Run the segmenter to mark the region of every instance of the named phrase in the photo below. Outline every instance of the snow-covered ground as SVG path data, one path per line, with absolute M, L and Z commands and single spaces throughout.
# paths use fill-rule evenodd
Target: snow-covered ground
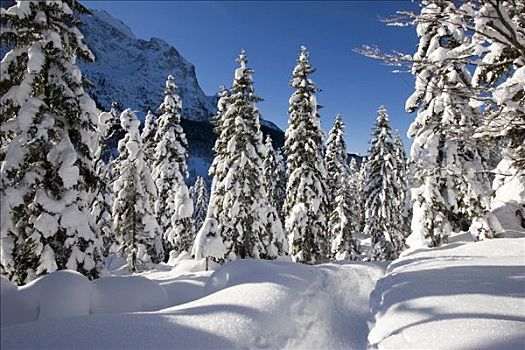
M 28 304 L 25 319 L 9 320 L 20 308 L 2 311 L 3 322 L 7 323 L 24 321 L 29 322 L 2 328 L 1 349 L 22 348 L 193 348 L 366 348 L 367 339 L 368 297 L 376 282 L 383 274 L 384 268 L 377 264 L 349 263 L 309 266 L 282 261 L 243 260 L 229 263 L 215 272 L 185 272 L 199 268 L 187 261 L 181 261 L 174 268 L 164 265 L 155 271 L 132 277 L 118 276 L 105 277 L 93 282 L 86 282 L 79 274 L 71 272 L 55 273 L 42 278 L 19 290 L 6 291 L 9 285 L 2 279 L 2 304 Z M 55 313 L 38 311 L 45 303 L 56 308 Z M 64 301 L 70 287 L 75 294 Z M 146 312 L 137 310 L 153 310 L 156 302 L 159 310 Z M 67 318 L 60 319 L 60 312 Z
M 438 248 L 408 251 L 399 259 L 389 265 L 386 276 L 379 281 L 371 296 L 371 331 L 368 339 L 372 348 L 421 349 L 435 348 L 448 349 L 525 349 L 525 238 L 503 238 L 474 243 L 454 242 Z
M 525 341 L 525 238 L 504 238 L 475 243 L 461 241 L 452 242 L 439 248 L 409 251 L 388 266 L 386 276 L 383 271 L 386 264 L 348 262 L 310 266 L 282 261 L 245 260 L 229 263 L 212 271 L 203 271 L 203 263 L 183 258 L 158 266 L 155 270 L 128 277 L 115 270 L 112 275 L 90 282 L 78 273 L 66 271 L 51 274 L 18 289 L 2 278 L 2 327 L 1 348 L 54 348 L 80 349 L 103 348 L 178 349 L 263 348 L 324 349 L 407 348 L 501 349 L 506 348 L 523 348 Z

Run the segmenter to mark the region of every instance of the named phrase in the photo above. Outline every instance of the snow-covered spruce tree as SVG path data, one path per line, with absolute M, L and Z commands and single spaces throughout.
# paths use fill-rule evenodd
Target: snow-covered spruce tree
M 282 212 L 283 205 L 286 195 L 286 169 L 284 159 L 279 149 L 274 149 L 270 135 L 267 135 L 265 142 L 266 153 L 263 164 L 263 169 L 264 183 L 270 204 L 274 206 L 282 223 L 284 219 Z
M 381 105 L 378 110 L 378 114 L 372 135 L 371 146 L 368 153 L 366 171 L 366 186 L 364 190 L 365 206 L 365 224 L 364 233 L 371 237 L 371 248 L 369 254 L 370 261 L 396 259 L 403 247 L 404 236 L 399 223 L 400 209 L 398 203 L 396 189 L 396 182 L 397 160 L 395 156 L 395 143 L 389 123 L 386 109 Z
M 209 201 L 209 196 L 205 181 L 202 177 L 198 176 L 194 185 L 190 189 L 190 195 L 192 199 L 194 208 L 193 215 L 193 226 L 194 232 L 198 232 L 202 226 L 206 217 L 207 210 Z
M 158 121 L 156 116 L 149 109 L 145 118 L 144 127 L 141 134 L 141 137 L 144 149 L 144 158 L 150 168 L 153 169 L 153 165 L 156 151 L 156 147 L 155 138 L 158 131 Z
M 525 229 L 525 65 L 525 20 L 523 14 L 525 10 L 525 1 L 477 1 L 471 0 L 461 8 L 470 20 L 470 27 L 474 27 L 473 48 L 482 57 L 481 64 L 477 65 L 473 78 L 473 84 L 480 92 L 488 91 L 493 98 L 489 100 L 489 107 L 485 109 L 483 120 L 475 136 L 487 141 L 487 147 L 494 148 L 499 146 L 501 159 L 495 170 L 496 176 L 493 183 L 494 194 L 490 208 L 500 218 L 506 229 Z M 506 188 L 513 188 L 507 192 Z
M 213 118 L 212 122 L 215 126 L 214 131 L 218 136 L 213 149 L 215 155 L 209 170 L 209 174 L 212 178 L 212 182 L 208 208 L 206 216 L 211 218 L 218 217 L 219 213 L 222 211 L 225 191 L 222 185 L 226 175 L 226 172 L 224 168 L 224 158 L 226 151 L 227 142 L 231 135 L 233 129 L 228 127 L 232 122 L 232 115 L 227 115 L 226 112 L 228 109 L 230 102 L 230 91 L 223 86 L 222 85 L 217 95 L 218 99 L 217 108 L 218 106 L 218 112 Z M 223 134 L 223 130 L 227 131 Z
M 343 177 L 346 177 L 348 173 L 346 145 L 344 138 L 344 126 L 341 115 L 337 114 L 334 124 L 328 135 L 325 158 L 325 161 L 327 173 L 327 177 L 326 182 L 328 191 L 327 194 L 329 203 L 328 208 L 330 212 L 333 209 L 335 205 L 334 201 L 339 184 Z
M 284 151 L 287 157 L 288 166 L 287 171 L 288 178 L 284 208 L 285 224 L 286 230 L 289 236 L 290 254 L 294 261 L 311 264 L 317 264 L 325 261 L 329 251 L 327 231 L 328 209 L 326 178 L 326 170 L 323 152 L 323 132 L 321 128 L 316 97 L 315 95 L 319 90 L 308 76 L 314 72 L 314 68 L 309 64 L 308 53 L 305 47 L 301 47 L 301 52 L 296 66 L 293 71 L 293 77 L 291 85 L 296 90 L 290 98 L 289 117 L 289 125 L 286 131 Z
M 399 227 L 405 239 L 410 233 L 410 226 L 411 216 L 410 218 L 411 209 L 408 187 L 407 158 L 403 143 L 399 133 L 396 132 L 394 136 L 394 157 L 395 157 L 397 166 L 395 172 L 396 182 L 395 180 L 396 190 L 396 198 L 398 202 L 399 210 Z
M 172 75 L 167 78 L 163 104 L 158 108 L 162 113 L 158 120 L 158 127 L 154 140 L 156 144 L 152 175 L 158 191 L 158 196 L 155 203 L 155 212 L 159 221 L 164 237 L 167 254 L 171 249 L 179 252 L 190 251 L 194 238 L 194 233 L 192 223 L 193 205 L 184 178 L 188 176 L 187 165 L 187 144 L 186 137 L 180 124 L 180 114 L 182 106 L 180 98 L 176 92 L 177 88 Z
M 331 245 L 330 257 L 337 260 L 354 259 L 358 258 L 358 248 L 352 234 L 358 230 L 357 223 L 355 219 L 352 206 L 353 202 L 353 194 L 350 185 L 349 170 L 347 160 L 347 156 L 346 143 L 344 139 L 344 126 L 341 115 L 337 115 L 333 126 L 329 133 L 325 158 L 327 169 L 327 184 L 331 200 L 330 207 L 330 214 L 328 224 L 328 229 Z
M 356 195 L 354 196 L 355 200 L 355 210 L 358 224 L 358 228 L 359 232 L 363 232 L 365 223 L 365 208 L 364 204 L 365 200 L 364 195 L 364 189 L 366 185 L 366 158 L 362 158 L 362 160 L 359 168 L 357 168 L 357 163 L 354 158 L 351 160 L 349 169 L 350 173 L 351 185 L 355 190 Z
M 525 96 L 523 92 L 525 77 L 525 20 L 523 14 L 525 10 L 525 1 L 468 0 L 460 9 L 460 13 L 467 18 L 468 28 L 473 30 L 471 50 L 481 58 L 477 65 L 473 78 L 473 85 L 481 91 L 488 91 L 493 96 L 491 100 L 483 99 L 491 104 L 484 114 L 484 121 L 480 126 L 478 136 L 486 137 L 491 141 L 495 141 L 504 145 L 503 163 L 513 162 L 513 169 L 520 170 L 524 179 L 525 168 Z
M 154 213 L 153 203 L 156 196 L 156 188 L 147 165 L 144 160 L 144 150 L 139 131 L 140 122 L 131 109 L 126 109 L 120 116 L 121 124 L 126 133 L 125 137 L 119 142 L 119 150 L 122 155 L 126 149 L 126 158 L 119 158 L 117 164 L 120 175 L 114 184 L 115 200 L 112 211 L 114 232 L 118 243 L 117 253 L 127 258 L 129 269 L 134 272 L 148 267 L 151 262 L 158 263 L 164 258 L 160 228 Z
M 413 191 L 413 202 L 412 234 L 406 242 L 412 247 L 423 245 L 436 246 L 445 241 L 452 230 L 456 231 L 470 229 L 473 236 L 477 239 L 491 238 L 500 229 L 499 224 L 493 215 L 488 212 L 490 184 L 486 175 L 482 152 L 470 139 L 478 123 L 480 113 L 478 108 L 473 107 L 468 93 L 471 89 L 471 77 L 463 62 L 459 58 L 466 53 L 462 44 L 466 39 L 461 16 L 453 15 L 457 12 L 453 2 L 429 1 L 422 9 L 418 32 L 420 39 L 418 50 L 414 56 L 412 72 L 416 77 L 416 88 L 412 96 L 407 100 L 406 109 L 410 112 L 418 110 L 417 118 L 412 124 L 407 135 L 414 138 L 411 152 L 411 163 L 414 167 L 414 175 L 418 188 Z
M 96 187 L 95 197 L 91 205 L 91 213 L 94 217 L 96 225 L 100 230 L 103 242 L 103 255 L 107 257 L 111 247 L 115 242 L 112 227 L 112 208 L 114 200 L 113 185 L 113 181 L 110 162 L 112 157 L 106 154 L 108 141 L 112 137 L 111 133 L 114 129 L 115 118 L 112 112 L 101 112 L 98 118 L 98 146 L 95 152 L 93 159 L 95 170 L 99 178 Z
M 82 75 L 76 64 L 77 58 L 90 61 L 95 58 L 83 41 L 73 11 L 88 11 L 76 1 L 22 1 L 0 13 L 1 25 L 0 42 L 12 48 L 3 59 L 0 66 L 1 135 L 1 186 L 0 273 L 18 284 L 24 284 L 44 274 L 61 269 L 76 270 L 91 278 L 98 276 L 101 259 L 101 239 L 89 209 L 97 179 L 92 162 L 92 156 L 96 146 L 97 138 L 95 133 L 98 111 L 93 100 L 86 94 L 82 86 Z
M 260 126 L 260 116 L 255 104 L 260 100 L 254 93 L 252 76 L 253 70 L 247 67 L 247 58 L 242 50 L 237 61 L 241 66 L 235 71 L 235 78 L 229 96 L 224 89 L 218 105 L 219 113 L 216 119 L 220 134 L 215 146 L 216 155 L 210 171 L 214 177 L 207 218 L 217 221 L 216 232 L 222 239 L 225 250 L 224 260 L 233 260 L 239 258 L 274 258 L 285 253 L 286 241 L 276 210 L 269 204 L 262 177 L 264 148 Z M 208 233 L 199 231 L 199 237 L 208 237 Z M 205 223 L 204 228 L 211 226 Z

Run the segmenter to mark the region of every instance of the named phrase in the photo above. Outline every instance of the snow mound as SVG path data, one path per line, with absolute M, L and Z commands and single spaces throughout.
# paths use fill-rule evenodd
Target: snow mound
M 388 268 L 388 274 L 380 280 L 371 295 L 370 303 L 372 315 L 371 322 L 371 330 L 368 338 L 371 348 L 407 349 L 438 348 L 445 349 L 521 349 L 525 343 L 524 323 L 525 319 L 525 238 L 505 239 L 501 238 L 472 243 L 455 242 L 438 248 L 407 251 L 401 258 L 393 262 Z
M 109 277 L 102 277 L 92 282 L 91 303 L 91 313 L 95 314 L 100 313 L 118 313 L 159 310 L 167 305 L 167 298 L 166 291 L 156 282 L 142 276 L 113 276 Z
M 19 323 L 34 321 L 37 315 L 36 304 L 32 307 L 23 297 L 23 295 L 18 291 L 18 287 L 4 277 L 0 275 L 0 326 L 2 327 Z
M 37 321 L 46 321 L 71 317 L 82 316 L 88 315 L 90 310 L 89 299 L 91 285 L 89 280 L 84 276 L 76 271 L 66 270 L 62 270 L 41 277 L 24 286 L 20 287 L 15 286 L 2 277 L 1 282 L 2 286 L 1 305 L 1 327 L 22 323 Z
M 159 282 L 168 292 L 168 298 L 177 298 L 176 291 L 182 290 L 175 285 L 183 279 L 196 283 L 194 293 L 205 296 L 191 302 L 157 311 L 120 314 L 99 314 L 41 323 L 37 322 L 2 328 L 1 349 L 26 348 L 78 348 L 79 343 L 83 348 L 176 349 L 287 348 L 302 349 L 340 348 L 349 349 L 366 349 L 368 306 L 368 296 L 376 281 L 383 274 L 383 270 L 375 264 L 332 264 L 317 266 L 309 266 L 280 261 L 244 260 L 228 263 L 219 269 L 208 279 L 209 272 L 190 272 L 176 276 L 168 265 L 158 265 L 160 270 L 142 274 Z M 167 285 L 173 285 L 171 292 Z
M 31 288 L 35 288 L 40 296 L 38 304 L 39 308 L 38 320 L 49 320 L 88 315 L 90 311 L 89 299 L 91 288 L 91 283 L 88 278 L 75 271 L 69 270 L 61 270 L 45 276 L 35 281 Z

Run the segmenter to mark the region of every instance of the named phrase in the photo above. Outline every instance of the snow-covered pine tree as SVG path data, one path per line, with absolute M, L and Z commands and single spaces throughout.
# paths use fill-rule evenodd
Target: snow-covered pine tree
M 405 239 L 410 233 L 410 223 L 411 219 L 410 214 L 411 213 L 410 202 L 408 187 L 407 158 L 403 143 L 399 133 L 396 132 L 394 136 L 395 139 L 394 144 L 394 157 L 395 157 L 397 166 L 395 170 L 396 182 L 395 180 L 396 192 L 396 199 L 398 203 L 400 216 L 398 216 L 399 220 L 399 226 Z
M 114 115 L 110 112 L 101 112 L 98 118 L 98 146 L 95 152 L 93 160 L 95 170 L 99 178 L 96 188 L 95 197 L 91 205 L 91 212 L 94 217 L 96 225 L 100 230 L 103 242 L 103 255 L 107 257 L 111 247 L 115 242 L 112 227 L 112 208 L 114 200 L 114 195 L 112 187 L 113 183 L 110 160 L 112 156 L 106 155 L 108 142 L 112 136 L 111 132 L 115 129 L 113 125 L 115 121 Z
M 89 209 L 97 178 L 92 162 L 97 140 L 95 132 L 98 112 L 94 102 L 84 91 L 81 71 L 76 65 L 77 58 L 93 61 L 94 56 L 83 42 L 73 11 L 88 12 L 77 0 L 59 1 L 21 1 L 0 13 L 1 26 L 0 41 L 13 49 L 6 54 L 0 65 L 1 135 L 1 189 L 0 272 L 15 283 L 24 284 L 44 274 L 65 268 L 76 270 L 91 278 L 98 276 L 101 259 L 101 239 Z
M 481 151 L 476 144 L 469 142 L 480 118 L 480 111 L 470 103 L 471 79 L 469 72 L 460 58 L 465 55 L 465 48 L 462 44 L 467 40 L 462 17 L 458 15 L 454 2 L 446 1 L 426 1 L 422 9 L 417 29 L 420 40 L 411 71 L 416 77 L 416 88 L 412 96 L 407 100 L 406 108 L 409 113 L 418 110 L 417 118 L 410 127 L 408 135 L 414 139 L 411 151 L 411 162 L 417 187 L 413 192 L 413 203 L 412 233 L 406 242 L 412 247 L 424 245 L 435 246 L 445 241 L 452 230 L 470 229 L 473 236 L 478 239 L 490 238 L 501 228 L 493 215 L 488 212 L 490 188 Z
M 153 169 L 154 165 L 153 165 L 155 157 L 156 149 L 156 144 L 155 140 L 158 129 L 158 123 L 157 116 L 153 114 L 149 109 L 145 118 L 144 127 L 141 133 L 141 137 L 144 149 L 144 158 L 150 168 Z
M 126 131 L 126 135 L 119 143 L 119 150 L 121 154 L 126 153 L 126 157 L 117 159 L 118 172 L 121 174 L 114 184 L 115 200 L 112 211 L 114 232 L 118 243 L 117 252 L 127 258 L 129 269 L 134 272 L 148 267 L 151 262 L 156 263 L 161 262 L 164 256 L 160 228 L 154 213 L 154 200 L 156 196 L 156 188 L 147 165 L 144 160 L 144 150 L 139 131 L 140 123 L 132 109 L 126 109 L 120 116 L 122 128 Z
M 352 186 L 356 188 L 357 195 L 353 197 L 356 198 L 356 215 L 358 218 L 358 222 L 359 232 L 363 232 L 365 223 L 365 208 L 364 204 L 365 200 L 364 195 L 364 191 L 366 184 L 366 165 L 367 161 L 365 157 L 363 157 L 359 168 L 357 168 L 357 163 L 354 158 L 350 161 L 350 175 Z M 354 164 L 351 164 L 353 160 Z
M 326 178 L 326 170 L 323 152 L 323 133 L 320 123 L 316 94 L 319 90 L 309 76 L 316 70 L 309 64 L 309 54 L 303 45 L 297 64 L 294 69 L 291 85 L 296 90 L 290 98 L 289 115 L 289 125 L 286 131 L 284 151 L 287 157 L 287 172 L 288 178 L 284 208 L 285 224 L 286 230 L 289 235 L 290 255 L 294 261 L 311 264 L 315 264 L 325 261 L 329 250 L 327 233 L 328 205 Z
M 353 233 L 357 231 L 358 227 L 352 212 L 353 208 L 351 206 L 353 201 L 350 183 L 346 144 L 344 137 L 344 125 L 341 115 L 337 115 L 333 126 L 329 133 L 327 144 L 325 159 L 327 170 L 327 184 L 329 195 L 331 199 L 330 208 L 330 214 L 328 224 L 328 229 L 331 245 L 330 257 L 337 260 L 352 259 L 356 259 L 358 255 L 358 251 L 356 243 L 353 237 Z
M 209 204 L 207 212 L 207 217 L 216 218 L 222 210 L 224 199 L 223 197 L 225 192 L 222 186 L 226 173 L 224 166 L 224 157 L 226 150 L 227 142 L 230 138 L 232 129 L 227 127 L 233 122 L 231 119 L 232 115 L 227 115 L 226 112 L 228 109 L 230 102 L 230 91 L 223 86 L 222 85 L 217 95 L 218 99 L 217 108 L 218 106 L 218 111 L 211 122 L 215 125 L 214 131 L 218 136 L 213 149 L 215 155 L 209 170 L 209 174 L 212 178 L 212 182 L 210 194 Z M 227 133 L 223 134 L 223 128 L 227 128 Z
M 282 223 L 284 219 L 282 212 L 283 205 L 286 195 L 286 169 L 284 159 L 279 149 L 274 149 L 270 135 L 267 135 L 265 142 L 266 153 L 263 164 L 263 173 L 264 183 L 270 204 L 274 206 Z
M 194 232 L 198 232 L 202 226 L 206 217 L 207 209 L 209 201 L 209 196 L 205 181 L 202 177 L 198 176 L 196 180 L 194 185 L 190 189 L 190 195 L 192 199 L 194 208 L 193 215 L 193 224 Z
M 344 140 L 344 132 L 343 130 L 344 126 L 341 115 L 337 114 L 334 124 L 328 135 L 325 157 L 325 161 L 327 173 L 326 185 L 327 183 L 328 209 L 330 213 L 335 206 L 335 202 L 334 202 L 339 183 L 342 177 L 347 175 L 343 173 L 348 173 L 347 162 L 346 144 Z
M 397 160 L 395 156 L 395 143 L 389 123 L 387 112 L 383 105 L 378 108 L 378 114 L 372 136 L 371 145 L 367 156 L 366 177 L 366 186 L 364 190 L 365 206 L 365 223 L 364 234 L 371 237 L 371 246 L 369 254 L 370 260 L 392 260 L 398 257 L 404 239 L 402 229 L 399 225 L 400 210 L 396 196 L 396 178 Z
M 524 20 L 525 2 L 519 1 L 466 0 L 460 2 L 447 0 L 423 0 L 420 13 L 404 12 L 402 16 L 386 22 L 392 25 L 417 25 L 417 32 L 420 37 L 418 52 L 414 56 L 398 53 L 384 54 L 374 47 L 366 46 L 360 52 L 367 56 L 380 59 L 394 66 L 408 64 L 417 78 L 416 91 L 407 105 L 412 112 L 419 105 L 427 105 L 434 95 L 445 89 L 439 83 L 448 80 L 435 78 L 444 75 L 444 67 L 463 67 L 467 65 L 476 68 L 471 82 L 469 78 L 458 85 L 449 84 L 446 94 L 463 100 L 472 96 L 471 105 L 476 106 L 483 105 L 482 112 L 476 111 L 473 127 L 478 131 L 473 135 L 470 127 L 459 126 L 460 135 L 454 135 L 459 140 L 470 140 L 476 145 L 469 145 L 480 154 L 481 148 L 501 150 L 492 155 L 503 158 L 496 170 L 497 178 L 493 184 L 497 196 L 492 199 L 497 201 L 500 180 L 505 179 L 512 182 L 513 187 L 525 187 L 525 135 L 525 98 L 523 92 L 523 82 L 525 78 L 525 39 Z M 451 213 L 447 219 L 444 211 L 448 203 L 448 198 L 439 198 L 439 187 L 446 189 L 447 185 L 442 186 L 434 182 L 436 188 L 427 187 L 426 201 L 423 210 L 415 212 L 421 222 L 426 221 L 423 235 L 413 236 L 412 244 L 438 244 L 450 230 L 450 226 L 457 226 L 457 214 Z M 478 217 L 471 231 L 476 238 L 483 238 L 485 234 L 490 235 L 499 230 L 499 224 L 476 203 L 477 210 L 466 215 Z M 506 196 L 503 202 L 499 201 L 498 210 L 508 223 L 510 212 L 516 212 L 517 216 L 525 217 L 525 205 L 522 191 L 514 191 L 514 197 Z M 478 171 L 475 185 L 470 186 L 466 179 L 461 186 L 471 187 L 473 192 L 487 192 L 480 184 L 487 180 L 480 178 Z M 436 221 L 430 213 L 434 210 L 441 210 Z M 486 207 L 485 195 L 481 195 L 481 206 Z M 433 174 L 436 179 L 441 180 L 441 175 Z M 435 230 L 437 239 L 430 238 Z M 467 195 L 475 200 L 476 194 Z M 443 54 L 446 47 L 452 50 Z M 416 227 L 415 232 L 420 232 L 421 227 Z M 425 102 L 420 103 L 426 93 Z M 442 106 L 437 105 L 438 112 Z M 465 177 L 472 178 L 472 174 Z
M 281 224 L 275 209 L 269 204 L 262 177 L 262 161 L 264 150 L 260 128 L 260 115 L 255 103 L 261 100 L 254 93 L 252 76 L 253 70 L 247 67 L 247 58 L 242 50 L 237 61 L 241 66 L 235 70 L 235 77 L 230 95 L 224 89 L 218 103 L 219 111 L 217 118 L 219 135 L 215 147 L 216 154 L 209 174 L 214 176 L 206 222 L 212 219 L 216 221 L 217 226 L 204 224 L 203 228 L 214 226 L 215 233 L 222 238 L 225 249 L 224 260 L 233 260 L 239 258 L 273 258 L 283 254 L 287 247 Z M 208 233 L 201 230 L 198 237 L 209 237 Z
M 155 212 L 159 221 L 165 240 L 166 252 L 169 258 L 169 251 L 174 250 L 178 252 L 187 251 L 189 252 L 195 238 L 192 224 L 193 204 L 184 180 L 188 176 L 187 165 L 187 144 L 186 137 L 180 124 L 182 105 L 173 76 L 169 75 L 167 79 L 164 95 L 164 100 L 159 109 L 162 114 L 158 119 L 158 126 L 154 141 L 156 145 L 154 157 L 152 175 L 158 191 L 158 196 L 155 203 Z
M 486 108 L 484 122 L 480 126 L 480 135 L 504 145 L 503 163 L 512 162 L 515 169 L 525 170 L 525 96 L 523 92 L 525 79 L 525 22 L 523 14 L 525 10 L 525 1 L 509 1 L 469 0 L 460 8 L 461 12 L 468 20 L 468 27 L 473 29 L 471 50 L 481 57 L 474 73 L 472 85 L 484 92 L 488 91 L 492 96 L 492 100 L 483 99 L 490 102 L 490 108 Z

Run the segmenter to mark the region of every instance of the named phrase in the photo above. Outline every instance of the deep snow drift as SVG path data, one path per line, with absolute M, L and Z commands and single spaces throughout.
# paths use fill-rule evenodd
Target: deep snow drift
M 381 264 L 348 262 L 310 266 L 283 261 L 241 260 L 221 266 L 213 265 L 216 271 L 204 271 L 204 262 L 196 262 L 185 256 L 157 266 L 155 270 L 132 276 L 123 276 L 121 270 L 113 270 L 113 275 L 90 282 L 78 273 L 69 271 L 55 272 L 18 289 L 5 279 L 1 279 L 2 349 L 27 348 L 80 349 L 84 348 L 183 349 L 265 348 L 320 349 L 410 348 L 491 349 L 522 348 L 525 343 L 525 238 L 504 238 L 475 243 L 457 241 L 470 236 L 466 234 L 439 248 L 407 251 L 389 266 L 385 275 Z
M 38 317 L 38 321 L 2 328 L 1 349 L 22 348 L 180 348 L 184 349 L 195 348 L 365 348 L 367 340 L 368 297 L 377 279 L 383 275 L 383 269 L 377 264 L 328 264 L 315 267 L 281 261 L 244 260 L 228 263 L 210 276 L 211 272 L 182 272 L 180 267 L 160 266 L 167 271 L 154 271 L 142 275 L 151 279 L 149 284 L 141 276 L 125 277 L 109 277 L 95 281 L 76 296 L 78 304 L 91 295 L 90 316 L 84 309 L 66 313 L 68 306 L 77 309 L 74 301 L 70 300 L 60 308 L 68 318 L 57 320 L 45 317 L 46 321 L 41 321 L 38 315 L 38 303 L 56 303 L 48 293 L 46 298 L 41 298 L 39 286 L 47 280 L 57 280 L 56 273 L 42 278 L 28 286 L 2 293 L 2 300 L 8 303 L 18 297 L 20 303 L 33 301 L 31 321 Z M 61 273 L 74 282 L 62 281 L 54 288 L 64 290 L 79 283 L 78 274 L 69 271 Z M 138 309 L 151 310 L 155 301 L 166 304 L 163 309 L 153 312 L 132 312 Z M 169 306 L 190 299 L 192 295 L 201 299 L 176 306 Z M 33 292 L 33 298 L 19 297 L 29 290 Z M 159 285 L 165 293 L 165 300 L 159 290 Z M 2 280 L 2 290 L 9 284 Z M 130 303 L 132 299 L 139 300 L 137 304 Z M 187 268 L 192 264 L 186 261 Z
M 369 337 L 370 347 L 406 349 L 428 348 L 453 349 L 524 349 L 525 342 L 525 238 L 503 238 L 474 243 L 457 242 L 431 249 L 422 249 L 405 252 L 401 258 L 389 265 L 386 276 L 380 280 L 371 296 L 372 327 Z

